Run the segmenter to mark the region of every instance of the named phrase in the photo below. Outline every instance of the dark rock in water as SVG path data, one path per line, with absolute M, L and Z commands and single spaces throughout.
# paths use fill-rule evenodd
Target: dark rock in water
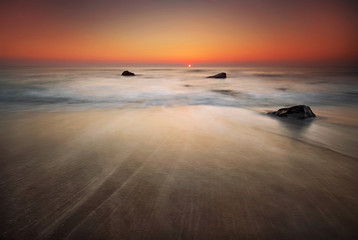
M 281 87 L 283 88 L 276 88 L 276 90 L 285 91 L 289 89 L 287 88 Z
M 219 93 L 224 95 L 235 96 L 240 94 L 240 92 L 232 90 L 220 89 L 215 89 L 211 90 L 212 92 Z
M 298 106 L 294 106 L 287 108 L 282 108 L 277 111 L 269 113 L 269 114 L 274 115 L 279 117 L 294 118 L 298 119 L 315 118 L 316 116 L 312 111 L 310 107 L 305 105 L 296 105 Z
M 212 76 L 206 77 L 209 78 L 226 78 L 226 73 L 223 72 Z
M 131 72 L 127 71 L 124 71 L 122 74 L 122 76 L 135 76 L 135 74 Z

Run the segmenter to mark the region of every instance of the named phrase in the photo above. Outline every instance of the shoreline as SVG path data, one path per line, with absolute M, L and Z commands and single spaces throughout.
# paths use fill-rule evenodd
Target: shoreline
M 347 239 L 356 233 L 355 227 L 358 221 L 356 217 L 358 193 L 356 189 L 358 163 L 355 154 L 356 141 L 348 136 L 355 135 L 352 131 L 342 132 L 340 126 L 336 129 L 331 124 L 318 120 L 302 126 L 292 125 L 247 109 L 206 106 L 183 106 L 178 107 L 131 109 L 58 113 L 19 113 L 2 116 L 0 128 L 1 138 L 2 165 L 0 177 L 1 205 L 1 237 L 5 239 L 75 239 L 170 239 L 174 236 L 183 239 L 231 239 L 235 238 L 252 239 L 285 239 L 304 238 Z M 349 157 L 327 149 L 335 147 L 342 152 L 346 151 Z

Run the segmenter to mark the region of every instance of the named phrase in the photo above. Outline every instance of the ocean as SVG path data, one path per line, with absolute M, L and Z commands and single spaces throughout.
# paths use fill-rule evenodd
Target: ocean
M 156 106 L 208 105 L 217 106 L 225 106 L 247 108 L 263 107 L 267 108 L 280 107 L 301 104 L 312 106 L 330 106 L 355 107 L 358 102 L 358 71 L 353 68 L 276 68 L 272 67 L 200 68 L 156 68 L 90 67 L 0 67 L 0 111 L 58 111 L 111 108 L 138 108 Z M 226 72 L 228 77 L 224 79 L 205 78 L 220 72 Z M 120 74 L 127 69 L 135 73 L 136 77 L 124 77 Z

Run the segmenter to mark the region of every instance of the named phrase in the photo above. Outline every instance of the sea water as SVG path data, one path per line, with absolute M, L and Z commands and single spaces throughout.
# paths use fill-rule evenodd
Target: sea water
M 209 105 L 248 108 L 272 108 L 303 104 L 313 107 L 332 106 L 354 108 L 358 102 L 358 71 L 352 68 L 285 68 L 263 67 L 195 67 L 191 68 L 173 67 L 60 67 L 0 67 L 0 111 L 50 111 L 77 110 L 111 108 L 139 108 L 155 106 Z M 221 72 L 227 72 L 227 79 L 208 78 L 206 77 Z M 120 76 L 124 70 L 129 70 L 135 73 L 134 77 Z

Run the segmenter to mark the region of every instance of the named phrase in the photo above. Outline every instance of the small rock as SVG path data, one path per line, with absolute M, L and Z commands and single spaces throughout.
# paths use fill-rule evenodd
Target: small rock
M 211 76 L 207 77 L 208 78 L 226 78 L 226 73 L 225 72 L 221 72 L 221 73 Z
M 285 91 L 289 90 L 288 89 L 288 88 L 281 87 L 283 88 L 276 88 L 276 90 Z
M 213 91 L 211 92 L 219 93 L 225 95 L 231 96 L 235 96 L 240 94 L 241 93 L 233 90 L 219 89 L 214 89 L 210 91 Z
M 124 71 L 122 74 L 122 76 L 135 76 L 135 74 L 131 72 L 127 71 Z
M 277 111 L 269 113 L 269 114 L 274 115 L 280 117 L 291 118 L 302 119 L 311 118 L 315 118 L 316 116 L 312 111 L 310 107 L 305 105 L 296 105 L 298 106 L 294 106 L 287 108 L 282 108 Z

